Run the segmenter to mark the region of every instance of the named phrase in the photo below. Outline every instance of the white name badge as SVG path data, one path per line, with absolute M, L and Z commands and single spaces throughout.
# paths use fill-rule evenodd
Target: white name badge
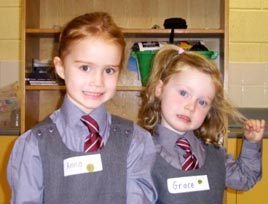
M 185 177 L 171 178 L 167 180 L 168 191 L 173 194 L 180 193 L 190 192 L 201 191 L 209 190 L 209 184 L 208 180 L 207 175 L 202 175 L 198 176 L 189 176 Z
M 93 154 L 95 155 L 90 155 L 80 156 L 68 158 L 63 161 L 64 169 L 64 176 L 69 176 L 79 174 L 96 172 L 101 171 L 103 170 L 101 158 L 101 155 L 99 154 Z

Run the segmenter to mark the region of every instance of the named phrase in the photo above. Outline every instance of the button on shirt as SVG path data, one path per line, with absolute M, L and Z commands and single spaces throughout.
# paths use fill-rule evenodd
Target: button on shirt
M 225 156 L 226 177 L 225 178 L 227 187 L 232 188 L 238 190 L 247 190 L 254 186 L 261 178 L 262 171 L 261 170 L 262 166 L 261 164 L 262 156 L 261 151 L 262 142 L 255 143 L 251 143 L 244 139 L 241 152 L 239 157 L 235 160 L 231 154 L 227 154 L 225 149 L 222 146 L 220 149 Z M 183 135 L 179 135 L 179 134 L 168 129 L 159 124 L 155 129 L 157 133 L 157 136 L 155 136 L 155 141 L 157 150 L 164 159 L 172 166 L 178 169 L 181 169 L 182 164 L 185 159 L 183 156 L 184 150 L 177 147 L 176 144 L 177 139 L 184 137 L 189 141 L 193 153 L 199 161 L 199 167 L 203 167 L 206 155 L 205 148 L 205 144 L 201 140 L 196 137 L 192 131 L 187 132 Z
M 37 142 L 36 137 L 33 136 L 31 129 L 18 138 L 13 149 L 9 160 L 7 172 L 8 180 L 12 190 L 12 204 L 35 203 L 42 203 L 43 197 L 43 190 L 42 165 Z M 155 149 L 150 134 L 138 126 L 134 125 L 133 139 L 130 145 L 127 161 L 127 204 L 145 204 L 154 203 L 157 198 L 157 194 L 150 175 L 150 170 L 155 160 Z M 88 129 L 80 120 L 81 116 L 85 114 L 73 104 L 65 97 L 62 107 L 54 112 L 50 117 L 56 125 L 64 143 L 71 151 L 83 152 L 84 142 L 85 139 L 88 134 Z M 100 125 L 100 135 L 101 135 L 105 145 L 109 137 L 111 122 L 111 116 L 103 105 L 89 113 Z

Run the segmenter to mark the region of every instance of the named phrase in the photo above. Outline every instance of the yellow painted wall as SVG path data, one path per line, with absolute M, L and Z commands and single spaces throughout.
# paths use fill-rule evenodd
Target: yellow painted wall
M 229 44 L 230 48 L 229 52 L 230 62 L 268 62 L 268 25 L 267 27 L 268 19 L 268 0 L 229 0 L 229 4 L 230 8 L 229 13 Z
M 0 88 L 13 83 L 18 80 L 19 76 L 19 67 L 20 53 L 19 55 L 20 47 L 20 7 L 21 3 L 20 0 L 0 0 Z
M 231 99 L 240 107 L 245 107 L 268 108 L 268 97 L 267 93 L 268 87 L 268 26 L 268 0 L 229 0 L 229 64 L 230 62 L 229 70 L 228 93 Z M 263 146 L 263 175 L 262 180 L 258 183 L 250 190 L 246 192 L 238 192 L 228 189 L 227 194 L 227 204 L 249 204 L 253 203 L 264 204 L 268 203 L 268 198 L 266 194 L 268 186 L 268 180 L 267 169 L 268 167 L 267 160 L 268 139 L 265 138 Z M 228 152 L 237 156 L 240 151 L 241 140 L 237 139 L 228 139 Z
M 229 96 L 237 106 L 247 108 L 268 108 L 268 40 L 268 0 L 229 0 L 229 53 L 228 86 L 228 92 Z
M 20 22 L 19 24 L 20 18 L 20 0 L 0 0 L 0 31 L 1 29 L 0 36 L 0 61 L 19 61 L 19 55 L 20 35 Z
M 0 85 L 4 85 L 10 82 L 6 79 L 9 75 L 10 81 L 15 81 L 18 77 L 13 75 L 18 74 L 19 53 L 20 45 L 20 7 L 21 3 L 20 0 L 0 0 L 0 81 Z M 9 155 L 14 141 L 18 137 L 6 136 L 0 136 L 0 204 L 8 204 L 10 199 L 10 192 L 8 184 L 6 178 L 6 168 Z

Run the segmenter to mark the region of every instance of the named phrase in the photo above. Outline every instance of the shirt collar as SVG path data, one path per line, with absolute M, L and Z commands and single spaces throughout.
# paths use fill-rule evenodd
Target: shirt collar
M 155 129 L 158 137 L 157 138 L 158 143 L 160 144 L 167 149 L 174 148 L 174 144 L 175 145 L 177 140 L 180 138 L 184 137 L 188 140 L 190 144 L 194 144 L 194 143 L 198 142 L 198 138 L 194 135 L 193 131 L 189 131 L 182 135 L 175 132 L 165 127 L 160 124 L 158 124 Z
M 86 114 L 86 113 L 81 110 L 74 104 L 69 100 L 67 96 L 65 96 L 62 106 L 60 111 L 63 117 L 63 119 L 67 126 L 75 128 L 75 126 L 84 126 L 83 122 L 80 119 L 82 116 Z M 107 127 L 110 122 L 109 115 L 106 110 L 105 106 L 103 104 L 88 114 L 95 119 L 99 125 L 100 133 L 101 135 L 102 133 L 104 134 Z

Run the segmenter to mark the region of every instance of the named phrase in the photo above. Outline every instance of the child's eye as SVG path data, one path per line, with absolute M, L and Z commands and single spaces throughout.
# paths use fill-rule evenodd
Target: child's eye
M 87 65 L 84 65 L 80 66 L 80 69 L 83 71 L 88 72 L 90 69 L 91 68 Z
M 105 73 L 110 74 L 114 74 L 116 71 L 116 69 L 111 67 L 109 67 L 105 69 Z
M 208 102 L 204 100 L 200 100 L 198 101 L 199 105 L 201 105 L 202 107 L 206 107 L 208 104 Z
M 180 90 L 179 93 L 181 96 L 186 97 L 188 96 L 188 92 L 184 90 Z

